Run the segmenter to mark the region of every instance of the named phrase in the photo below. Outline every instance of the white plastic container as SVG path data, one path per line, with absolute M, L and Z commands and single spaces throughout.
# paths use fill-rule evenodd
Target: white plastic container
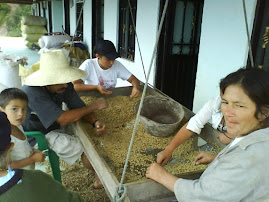
M 21 79 L 19 76 L 19 64 L 25 65 L 27 58 L 15 57 L 11 55 L 6 55 L 2 54 L 1 56 L 0 54 L 0 83 L 9 88 L 13 87 L 20 88 L 22 87 L 21 80 Z

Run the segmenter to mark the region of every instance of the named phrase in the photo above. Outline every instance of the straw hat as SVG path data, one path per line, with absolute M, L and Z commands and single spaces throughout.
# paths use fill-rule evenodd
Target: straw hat
M 87 74 L 86 72 L 79 69 L 75 67 L 71 67 L 66 57 L 62 51 L 60 50 L 51 50 L 53 51 L 46 52 L 41 54 L 40 63 L 40 69 L 27 77 L 26 77 L 25 81 L 25 85 L 32 86 L 42 86 L 68 83 L 79 79 L 86 76 Z

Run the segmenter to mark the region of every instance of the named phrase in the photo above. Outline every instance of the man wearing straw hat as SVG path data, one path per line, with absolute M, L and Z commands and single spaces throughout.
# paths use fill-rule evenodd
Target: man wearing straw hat
M 73 87 L 72 81 L 76 80 L 86 75 L 86 72 L 70 66 L 66 57 L 61 50 L 55 50 L 41 54 L 40 63 L 40 69 L 27 77 L 25 81 L 25 85 L 21 88 L 25 91 L 29 99 L 27 117 L 23 125 L 24 131 L 40 131 L 47 135 L 46 137 L 49 147 L 57 153 L 57 155 L 70 165 L 76 162 L 81 157 L 83 163 L 86 168 L 93 169 L 83 150 L 83 147 L 77 137 L 68 131 L 66 126 L 82 118 L 91 123 L 99 135 L 103 134 L 105 129 L 105 125 L 95 117 L 94 111 L 108 107 L 108 103 L 102 98 L 98 99 L 95 103 L 86 106 L 84 102 L 79 97 Z M 96 175 L 96 180 L 94 184 L 95 188 L 103 187 Z M 66 111 L 62 110 L 62 104 L 65 103 L 69 110 Z
M 9 122 L 5 113 L 0 112 L 0 201 L 61 201 L 69 201 L 80 202 L 84 201 L 77 193 L 66 189 L 62 184 L 56 181 L 49 175 L 38 170 L 26 170 L 20 169 L 10 170 L 9 165 L 10 164 L 9 155 L 10 151 L 14 145 L 11 141 L 11 126 Z

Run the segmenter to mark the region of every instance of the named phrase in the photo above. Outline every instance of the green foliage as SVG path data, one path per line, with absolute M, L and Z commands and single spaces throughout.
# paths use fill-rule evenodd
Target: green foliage
M 11 13 L 8 19 L 7 20 L 7 27 L 8 35 L 13 37 L 17 37 L 21 36 L 21 28 L 20 30 L 21 24 L 21 17 L 25 15 L 31 15 L 31 5 L 21 5 L 14 11 L 16 12 Z
M 8 17 L 8 15 L 11 9 L 9 5 L 4 3 L 0 3 L 0 26 L 5 22 Z

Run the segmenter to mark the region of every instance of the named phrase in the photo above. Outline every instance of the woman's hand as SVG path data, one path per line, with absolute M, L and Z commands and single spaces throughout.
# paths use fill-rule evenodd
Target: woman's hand
M 146 177 L 153 180 L 159 182 L 160 184 L 162 180 L 161 180 L 165 173 L 166 175 L 167 171 L 162 166 L 157 163 L 153 163 L 153 165 L 152 163 L 148 169 L 147 169 L 146 173 Z
M 157 163 L 161 165 L 162 166 L 163 166 L 168 162 L 171 157 L 173 152 L 166 149 L 162 151 L 157 154 Z
M 213 154 L 208 152 L 201 152 L 195 159 L 194 163 L 195 165 L 206 164 L 210 163 L 215 159 L 216 155 L 217 154 Z
M 96 121 L 95 124 L 96 131 L 98 136 L 102 136 L 105 132 L 106 125 L 100 121 Z
M 108 91 L 107 89 L 100 85 L 99 86 L 98 84 L 97 89 L 100 93 L 100 94 L 104 95 L 108 95 L 112 93 L 112 91 Z
M 226 145 L 230 143 L 233 139 L 233 138 L 228 135 L 227 136 L 227 132 L 226 135 L 223 133 L 219 133 L 221 134 L 217 135 L 217 137 L 221 143 Z
M 152 163 L 148 169 L 147 169 L 146 173 L 146 177 L 155 181 L 163 185 L 169 189 L 169 190 L 174 191 L 174 186 L 176 182 L 178 179 L 177 177 L 170 174 L 160 165 L 156 163 Z

